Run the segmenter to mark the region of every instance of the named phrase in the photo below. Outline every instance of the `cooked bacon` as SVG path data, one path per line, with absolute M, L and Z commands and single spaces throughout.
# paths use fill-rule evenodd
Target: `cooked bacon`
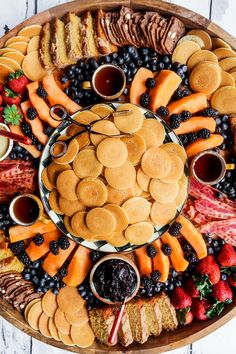
M 202 225 L 208 222 L 208 221 L 205 215 L 204 215 L 200 213 L 196 213 L 196 214 L 193 220 L 197 225 Z
M 201 213 L 210 218 L 217 219 L 223 219 L 232 218 L 236 217 L 236 210 L 229 208 L 226 204 L 222 203 L 213 203 L 208 200 L 200 199 L 199 199 L 194 202 L 194 205 L 197 211 Z
M 17 193 L 32 193 L 36 192 L 38 188 L 37 179 L 37 171 L 33 166 L 32 162 L 28 161 L 14 160 L 5 160 L 0 163 L 0 202 L 5 202 L 11 200 L 13 196 Z
M 230 218 L 232 219 L 216 221 L 209 222 L 203 225 L 198 230 L 202 233 L 210 233 L 211 236 L 215 235 L 223 239 L 228 243 L 236 247 L 236 218 Z

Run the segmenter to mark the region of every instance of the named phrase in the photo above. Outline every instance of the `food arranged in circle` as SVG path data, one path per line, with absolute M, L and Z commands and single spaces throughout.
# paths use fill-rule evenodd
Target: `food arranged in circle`
M 15 310 L 20 313 L 26 329 L 37 331 L 48 340 L 62 342 L 67 349 L 71 346 L 103 350 L 113 345 L 118 352 L 136 342 L 139 351 L 149 338 L 161 336 L 162 332 L 175 330 L 186 333 L 182 326 L 189 325 L 195 334 L 198 322 L 224 315 L 224 309 L 231 310 L 235 304 L 236 248 L 236 118 L 236 51 L 221 38 L 213 37 L 204 29 L 190 29 L 176 16 L 164 16 L 154 11 L 139 11 L 126 7 L 110 11 L 98 10 L 79 13 L 74 1 L 75 11 L 54 18 L 45 23 L 24 26 L 17 32 L 7 34 L 0 55 L 0 288 L 1 302 L 13 316 Z M 121 320 L 117 334 L 113 326 L 121 310 Z M 161 341 L 158 337 L 150 346 Z

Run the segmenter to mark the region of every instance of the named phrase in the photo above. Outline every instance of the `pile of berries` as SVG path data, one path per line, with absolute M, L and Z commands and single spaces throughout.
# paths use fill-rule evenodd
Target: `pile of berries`
M 218 183 L 215 186 L 214 184 L 214 188 L 218 189 L 220 191 L 216 193 L 216 197 L 219 199 L 221 199 L 223 198 L 223 194 L 222 193 L 226 194 L 228 198 L 233 199 L 231 200 L 236 201 L 236 171 L 235 169 L 233 170 L 228 170 L 225 175 L 223 179 Z M 235 156 L 231 156 L 227 158 L 227 163 L 231 164 L 232 163 L 236 164 L 236 158 Z

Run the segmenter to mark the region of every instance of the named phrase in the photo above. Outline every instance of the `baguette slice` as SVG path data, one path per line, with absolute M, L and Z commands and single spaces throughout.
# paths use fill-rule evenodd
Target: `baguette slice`
M 49 22 L 48 22 L 44 24 L 41 31 L 40 40 L 39 50 L 40 56 L 41 61 L 43 65 L 46 69 L 53 68 L 54 66 L 53 61 L 52 63 L 51 48 L 51 26 Z
M 81 40 L 80 27 L 81 29 L 81 18 L 79 17 L 74 13 L 69 12 L 65 15 L 64 19 L 65 23 L 65 36 L 66 46 L 68 54 L 69 59 L 72 60 L 77 60 L 81 58 L 82 57 Z

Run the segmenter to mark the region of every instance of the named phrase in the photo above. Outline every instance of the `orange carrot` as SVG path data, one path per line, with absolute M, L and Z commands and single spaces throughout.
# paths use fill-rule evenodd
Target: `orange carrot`
M 182 112 L 183 110 L 187 110 L 193 113 L 200 111 L 206 107 L 207 107 L 207 99 L 205 94 L 203 93 L 195 93 L 173 102 L 167 107 L 169 111 L 169 115 L 174 114 L 178 114 Z
M 137 258 L 138 262 L 138 266 L 141 277 L 143 275 L 150 275 L 152 271 L 152 260 L 147 254 L 146 250 L 146 246 L 135 250 L 135 254 Z
M 191 143 L 186 147 L 186 151 L 188 158 L 190 158 L 194 156 L 200 152 L 210 149 L 214 148 L 221 145 L 223 143 L 224 139 L 221 135 L 217 134 L 213 134 L 207 139 L 200 139 L 195 142 Z
M 180 244 L 177 238 L 173 237 L 167 232 L 166 232 L 162 235 L 161 239 L 163 243 L 169 244 L 172 250 L 170 257 L 172 264 L 174 268 L 177 272 L 184 271 L 188 267 L 189 263 L 184 257 L 184 253 Z
M 38 151 L 34 145 L 28 145 L 20 143 L 18 144 L 23 147 L 25 149 L 35 158 L 39 158 L 41 156 L 41 152 L 39 150 Z M 20 126 L 14 125 L 9 125 L 9 127 L 11 131 L 12 132 L 19 135 L 24 136 L 20 128 Z
M 63 279 L 64 282 L 69 286 L 77 286 L 82 283 L 92 267 L 93 264 L 90 258 L 90 250 L 82 246 L 79 246 L 73 256 L 68 267 L 68 274 Z
M 182 122 L 178 128 L 174 130 L 177 135 L 184 134 L 192 132 L 196 132 L 201 129 L 205 128 L 209 129 L 211 133 L 214 133 L 215 132 L 216 124 L 215 119 L 210 117 L 196 116 L 195 116 L 184 122 Z
M 169 257 L 165 255 L 164 254 L 161 249 L 162 245 L 162 243 L 160 239 L 156 239 L 152 244 L 155 248 L 157 251 L 157 255 L 152 259 L 153 265 L 153 270 L 157 270 L 159 271 L 161 275 L 160 278 L 160 282 L 165 282 L 168 278 L 169 274 L 170 264 Z
M 52 241 L 57 240 L 61 233 L 59 230 L 55 230 L 55 231 L 48 232 L 43 235 L 44 239 L 44 241 L 41 245 L 37 246 L 32 240 L 29 245 L 26 249 L 26 252 L 31 260 L 33 262 L 39 259 L 45 255 L 49 252 L 49 243 Z
M 10 241 L 12 242 L 16 242 L 22 240 L 23 240 L 34 237 L 37 233 L 43 234 L 49 232 L 54 231 L 57 229 L 55 225 L 52 221 L 50 221 L 46 224 L 45 224 L 38 220 L 33 225 L 27 226 L 14 226 L 10 227 L 9 232 Z

